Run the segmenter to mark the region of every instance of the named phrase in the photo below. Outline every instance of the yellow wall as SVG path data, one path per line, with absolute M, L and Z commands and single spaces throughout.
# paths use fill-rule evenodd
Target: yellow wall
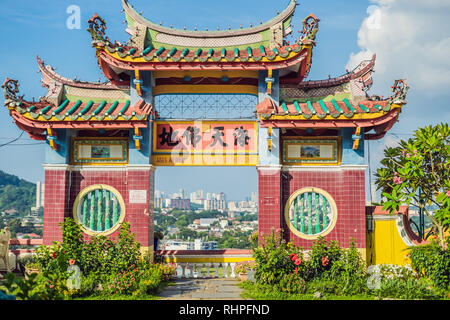
M 410 264 L 410 259 L 405 256 L 409 253 L 408 246 L 409 246 L 400 235 L 396 220 L 397 216 L 385 217 L 381 219 L 374 218 L 374 231 L 367 234 L 367 260 L 369 265 L 388 264 L 403 265 Z

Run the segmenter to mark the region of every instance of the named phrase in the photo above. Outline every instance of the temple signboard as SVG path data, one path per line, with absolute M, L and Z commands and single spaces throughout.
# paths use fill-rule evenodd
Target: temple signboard
M 152 164 L 158 166 L 255 166 L 258 164 L 257 137 L 257 121 L 156 121 L 154 127 Z

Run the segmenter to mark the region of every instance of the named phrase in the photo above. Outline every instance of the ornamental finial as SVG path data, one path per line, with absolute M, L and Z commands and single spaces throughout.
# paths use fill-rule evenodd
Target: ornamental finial
M 88 20 L 89 26 L 88 30 L 91 34 L 92 38 L 95 40 L 101 41 L 110 42 L 108 37 L 105 37 L 106 33 L 106 29 L 107 29 L 105 20 L 103 19 L 96 13 Z
M 314 41 L 318 30 L 320 18 L 319 20 L 314 14 L 311 14 L 303 20 L 303 30 L 298 32 L 302 33 L 301 34 L 301 35 L 298 42 L 303 42 L 307 40 L 309 40 Z
M 406 96 L 410 88 L 407 84 L 407 83 L 406 79 L 400 79 L 395 81 L 393 87 L 392 85 L 392 90 L 393 94 L 390 98 L 391 103 L 398 104 L 406 104 Z
M 6 78 L 4 83 L 1 85 L 1 89 L 2 87 L 5 98 L 5 103 L 4 101 L 5 106 L 10 107 L 14 107 L 18 104 L 20 104 L 23 99 L 24 96 L 18 96 L 19 90 L 19 84 L 17 80 L 9 79 L 11 78 Z

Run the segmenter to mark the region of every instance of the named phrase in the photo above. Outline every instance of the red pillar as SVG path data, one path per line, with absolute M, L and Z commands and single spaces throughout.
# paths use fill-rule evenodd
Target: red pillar
M 43 245 L 51 245 L 53 241 L 62 242 L 62 231 L 59 224 L 63 222 L 65 217 L 69 216 L 69 191 L 70 179 L 67 165 L 62 165 L 58 166 L 45 167 L 45 183 L 44 206 L 43 229 Z

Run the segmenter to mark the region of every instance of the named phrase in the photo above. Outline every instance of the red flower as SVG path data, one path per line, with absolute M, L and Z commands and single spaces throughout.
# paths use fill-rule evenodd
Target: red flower
M 295 271 L 295 273 L 298 274 L 298 268 L 296 266 Z
M 290 256 L 290 258 L 292 261 L 296 261 L 298 258 L 298 256 L 294 253 L 293 252 Z
M 322 257 L 322 266 L 324 266 L 324 267 L 328 265 L 329 263 L 329 259 L 326 257 Z
M 300 265 L 302 261 L 300 260 L 302 259 L 297 258 L 295 261 L 295 265 L 298 266 Z
M 55 252 L 53 252 L 53 258 L 55 259 L 57 257 L 57 253 Z

